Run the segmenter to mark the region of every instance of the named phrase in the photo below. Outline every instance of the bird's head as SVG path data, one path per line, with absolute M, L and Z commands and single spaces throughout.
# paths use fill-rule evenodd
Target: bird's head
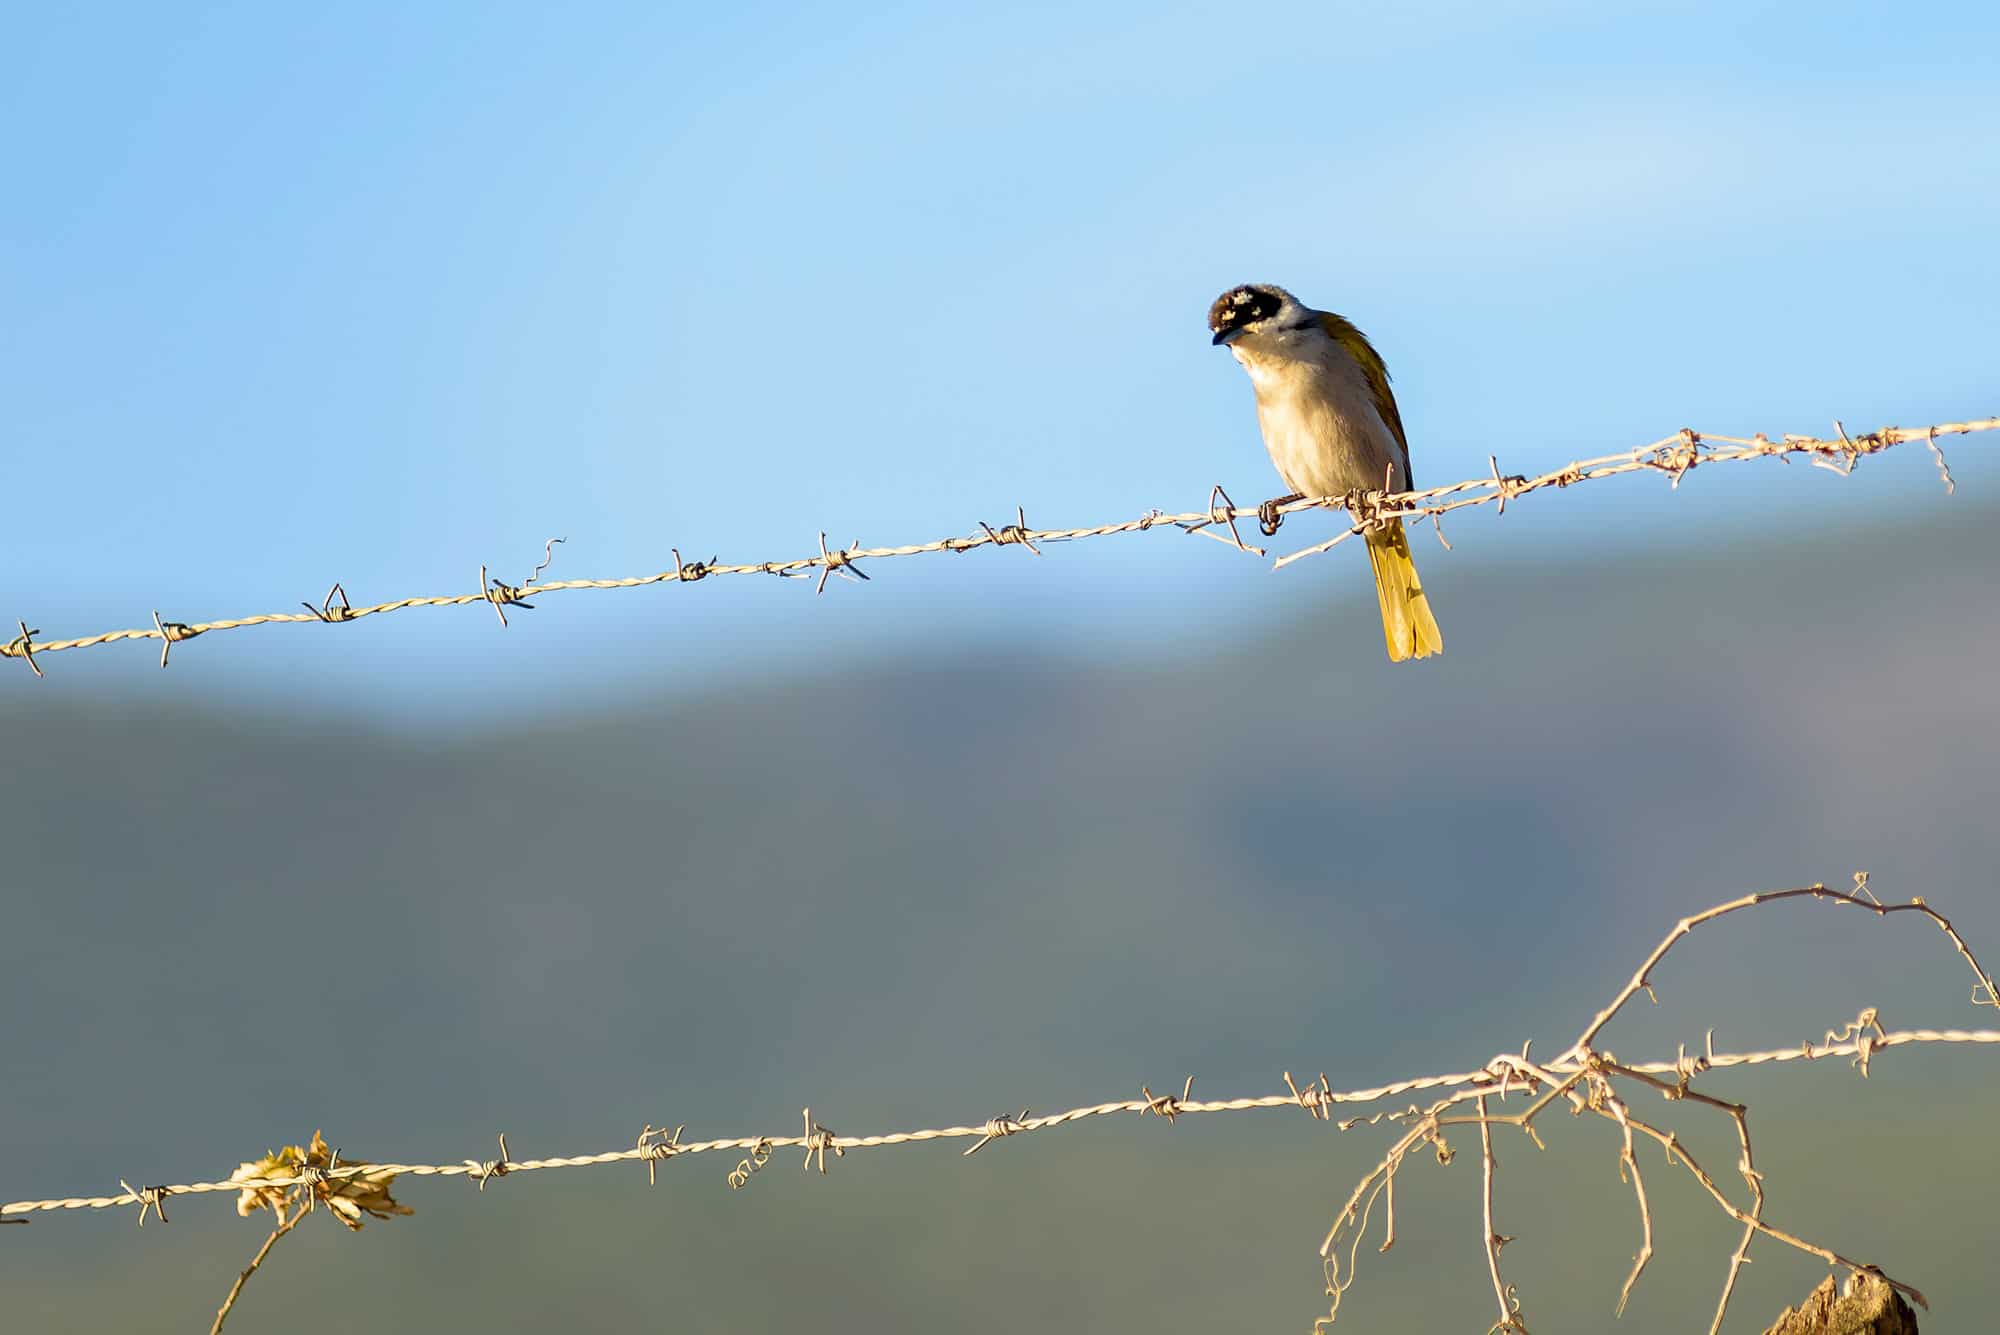
M 1208 319 L 1213 345 L 1227 345 L 1244 336 L 1276 332 L 1304 324 L 1310 314 L 1287 290 L 1270 284 L 1243 284 L 1224 292 L 1211 306 Z

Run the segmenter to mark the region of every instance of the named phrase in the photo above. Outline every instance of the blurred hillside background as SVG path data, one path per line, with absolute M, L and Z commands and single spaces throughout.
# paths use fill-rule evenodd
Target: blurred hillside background
M 1449 646 L 1437 663 L 1387 665 L 1358 549 L 1283 570 L 1167 530 L 1067 547 L 878 563 L 867 585 L 742 580 L 553 598 L 501 631 L 485 607 L 197 639 L 162 674 L 144 643 L 0 665 L 0 1009 L 0 1200 L 208 1177 L 319 1127 L 350 1155 L 437 1160 L 611 1149 L 664 1119 L 700 1136 L 794 1130 L 802 1104 L 844 1134 L 1046 1111 L 1196 1079 L 1197 1094 L 1267 1093 L 1287 1068 L 1350 1087 L 1562 1047 L 1679 916 L 1739 892 L 1872 872 L 1885 899 L 1923 894 L 2000 955 L 1993 656 L 2000 647 L 2000 454 L 1980 436 L 1949 442 L 1955 497 L 1919 445 L 1866 461 L 1852 479 L 1779 463 L 1614 481 L 1460 517 L 1416 549 Z M 0 613 L 57 635 L 288 608 L 340 578 L 358 601 L 471 590 L 480 562 L 517 581 L 560 533 L 554 577 L 645 574 L 687 557 L 782 558 L 835 541 L 916 542 L 1008 519 L 1087 524 L 1275 492 L 1242 376 L 1201 327 L 1214 293 L 1242 279 L 1277 280 L 1368 329 L 1394 368 L 1420 483 L 1547 468 L 1691 427 L 1740 434 L 1951 421 L 1995 412 L 1996 16 L 1986 7 L 1547 5 L 1324 6 L 822 10 L 662 6 L 16 10 L 0 35 L 0 288 L 8 541 Z M 637 1168 L 400 1184 L 415 1218 L 287 1238 L 230 1320 L 239 1331 L 638 1329 L 1301 1329 L 1322 1310 L 1316 1244 L 1386 1137 L 1281 1113 L 1088 1125 L 988 1148 L 853 1152 L 821 1180 L 784 1156 L 732 1194 L 722 1156 Z M 1986 1329 L 2000 1293 L 1989 1255 L 1997 1060 L 1967 1048 L 1713 1078 L 1711 1090 L 1750 1101 L 1773 1219 L 1924 1287 L 1933 1331 Z M 1624 1058 L 1799 1043 L 1875 1004 L 1890 1026 L 1982 1027 L 1962 964 L 1921 924 L 1789 906 L 1697 936 L 1659 974 L 1660 1001 L 1607 1039 Z M 175 1201 L 164 1229 L 101 1211 L 0 1230 L 6 1331 L 199 1330 L 265 1230 L 215 1198 Z M 1564 1121 L 1500 1146 L 1504 1257 L 1538 1330 L 1604 1329 L 1638 1235 L 1609 1127 Z M 1406 1170 L 1395 1251 L 1365 1258 L 1339 1330 L 1485 1329 L 1476 1155 Z M 1650 1156 L 1660 1251 L 1618 1329 L 1674 1333 L 1704 1325 L 1736 1231 Z M 1760 1242 L 1729 1328 L 1757 1331 L 1824 1271 Z M 1734 1160 L 1730 1128 L 1658 1105 L 1721 1178 Z M 1310 515 L 1286 523 L 1279 552 L 1332 531 Z

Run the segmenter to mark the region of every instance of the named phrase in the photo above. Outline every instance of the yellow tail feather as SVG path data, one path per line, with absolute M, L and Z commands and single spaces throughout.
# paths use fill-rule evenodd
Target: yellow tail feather
M 1366 542 L 1378 594 L 1388 655 L 1393 663 L 1443 652 L 1443 642 L 1414 565 L 1400 518 L 1367 533 Z

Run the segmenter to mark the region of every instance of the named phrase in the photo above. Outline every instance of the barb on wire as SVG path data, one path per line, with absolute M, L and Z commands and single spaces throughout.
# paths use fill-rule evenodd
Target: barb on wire
M 1191 521 L 1177 521 L 1176 526 L 1191 534 L 1208 537 L 1232 546 L 1241 551 L 1262 557 L 1267 554 L 1264 548 L 1245 544 L 1236 526 L 1236 519 L 1243 513 L 1220 484 L 1216 484 L 1211 491 L 1207 515 L 1202 519 Z M 1225 539 L 1213 530 L 1216 525 L 1228 528 L 1229 537 Z
M 803 1166 L 809 1170 L 816 1166 L 820 1175 L 824 1176 L 827 1172 L 825 1155 L 830 1148 L 837 1158 L 844 1158 L 846 1152 L 835 1135 L 814 1121 L 810 1107 L 803 1109 L 805 1131 L 801 1143 L 805 1152 Z
M 487 567 L 483 562 L 479 567 L 480 597 L 491 604 L 504 630 L 510 626 L 504 609 L 510 605 L 532 610 L 534 606 L 523 599 L 523 590 L 507 584 L 496 577 L 489 579 Z
M 682 1152 L 679 1140 L 686 1124 L 677 1125 L 670 1136 L 664 1128 L 655 1128 L 648 1122 L 635 1142 L 635 1150 L 647 1165 L 649 1186 L 657 1186 L 657 1164 Z
M 164 1210 L 165 1199 L 176 1190 L 167 1186 L 156 1186 L 136 1188 L 123 1179 L 119 1181 L 126 1194 L 117 1200 L 121 1203 L 137 1203 L 140 1207 L 137 1222 L 143 1228 L 150 1210 L 163 1223 L 170 1222 Z
M 970 1157 L 994 1141 L 1017 1133 L 1025 1129 L 1024 1124 L 1031 1116 L 1030 1110 L 1024 1108 L 1018 1118 L 1002 1115 L 989 1120 L 982 1129 L 982 1136 L 976 1143 L 962 1152 L 962 1157 Z
M 1031 531 L 1026 521 L 1024 507 L 1017 507 L 1017 521 L 1013 524 L 1005 525 L 997 531 L 985 521 L 980 521 L 980 527 L 992 545 L 1004 545 L 1015 544 L 1023 546 L 1031 553 L 1037 556 L 1042 554 L 1030 536 Z M 954 550 L 969 550 L 968 546 L 961 545 Z
M 706 562 L 699 561 L 684 564 L 678 548 L 671 548 L 671 552 L 675 562 L 675 567 L 672 577 L 676 582 L 693 582 L 708 576 L 717 558 L 712 557 Z
M 1134 519 L 1081 527 L 1030 529 L 1020 506 L 1016 523 L 998 528 L 982 522 L 975 533 L 898 546 L 829 548 L 822 532 L 818 552 L 781 561 L 683 563 L 676 550 L 674 569 L 634 577 L 536 582 L 552 560 L 555 538 L 545 544 L 545 558 L 522 587 L 491 580 L 482 564 L 478 593 L 406 598 L 359 607 L 344 605 L 336 617 L 330 606 L 194 623 L 155 622 L 153 627 L 111 631 L 65 639 L 32 641 L 22 620 L 22 635 L 0 645 L 0 656 L 25 658 L 137 639 L 161 639 L 164 647 L 197 635 L 262 625 L 350 620 L 409 609 L 491 604 L 504 627 L 506 606 L 529 607 L 522 595 L 632 588 L 725 575 L 761 574 L 794 579 L 819 570 L 815 590 L 823 592 L 829 574 L 867 580 L 857 562 L 1018 544 L 1039 555 L 1044 545 L 1147 531 L 1161 525 L 1211 538 L 1243 552 L 1264 556 L 1263 549 L 1245 543 L 1234 527 L 1237 520 L 1256 518 L 1270 534 L 1284 515 L 1310 509 L 1346 509 L 1352 522 L 1336 536 L 1275 559 L 1275 569 L 1327 551 L 1387 520 L 1429 517 L 1435 522 L 1453 511 L 1490 504 L 1500 507 L 1537 491 L 1638 472 L 1659 472 L 1676 485 L 1695 467 L 1765 458 L 1802 457 L 1846 475 L 1861 458 L 1913 441 L 1923 441 L 1934 456 L 1947 490 L 1955 489 L 1938 438 L 2000 430 L 2000 416 L 1912 428 L 1888 427 L 1854 436 L 1837 422 L 1835 439 L 1787 434 L 1775 442 L 1762 434 L 1746 438 L 1682 431 L 1632 450 L 1571 463 L 1539 476 L 1503 475 L 1490 455 L 1489 474 L 1439 487 L 1396 493 L 1386 489 L 1323 497 L 1290 497 L 1252 507 L 1235 506 L 1219 486 L 1211 490 L 1209 507 L 1176 515 L 1150 508 Z
M 1497 462 L 1497 455 L 1489 454 L 1490 483 L 1497 501 L 1496 510 L 1499 515 L 1505 515 L 1508 501 L 1521 493 L 1527 487 L 1527 477 L 1517 474 L 1501 475 Z
M 16 622 L 19 628 L 19 635 L 5 647 L 8 656 L 16 656 L 24 658 L 35 677 L 42 678 L 45 674 L 35 659 L 34 652 L 33 637 L 41 633 L 40 628 L 30 629 L 26 624 L 24 619 Z
M 331 587 L 322 602 L 316 607 L 311 602 L 301 602 L 302 606 L 318 620 L 324 623 L 340 623 L 353 619 L 353 609 L 342 584 L 336 581 Z
M 158 637 L 162 641 L 159 666 L 164 669 L 168 666 L 170 650 L 173 644 L 196 636 L 203 633 L 202 629 L 181 623 L 162 620 L 158 609 L 152 611 L 152 620 Z
M 823 530 L 818 536 L 820 556 L 816 563 L 821 567 L 815 590 L 815 594 L 823 594 L 828 576 L 837 573 L 843 578 L 852 581 L 868 581 L 871 577 L 859 568 L 856 562 L 862 554 L 858 538 L 846 549 L 829 550 Z
M 243 1165 L 226 1180 L 136 1188 L 122 1181 L 123 1194 L 0 1203 L 0 1219 L 44 1212 L 139 1206 L 141 1224 L 171 1196 L 234 1192 L 241 1212 L 272 1207 L 281 1222 L 324 1201 L 347 1223 L 408 1213 L 386 1190 L 398 1176 L 464 1176 L 479 1185 L 508 1174 L 623 1162 L 644 1162 L 652 1182 L 660 1160 L 726 1151 L 743 1155 L 726 1179 L 739 1189 L 781 1148 L 800 1148 L 806 1168 L 826 1172 L 826 1154 L 944 1140 L 971 1140 L 968 1157 L 994 1140 L 1124 1113 L 1164 1117 L 1268 1109 L 1306 1110 L 1316 1121 L 1330 1121 L 1334 1105 L 1372 1105 L 1433 1091 L 1429 1103 L 1386 1108 L 1330 1123 L 1340 1131 L 1391 1125 L 1397 1137 L 1353 1189 L 1320 1247 L 1329 1306 L 1314 1329 L 1332 1324 L 1355 1277 L 1358 1248 L 1380 1203 L 1383 1221 L 1382 1252 L 1396 1240 L 1395 1184 L 1410 1155 L 1427 1147 L 1441 1167 L 1456 1158 L 1449 1137 L 1455 1127 L 1478 1127 L 1484 1188 L 1485 1256 L 1499 1316 L 1494 1332 L 1525 1331 L 1521 1297 L 1500 1270 L 1500 1250 L 1513 1240 L 1498 1232 L 1496 1127 L 1514 1127 L 1540 1148 L 1537 1120 L 1552 1106 L 1604 1119 L 1618 1128 L 1617 1172 L 1631 1186 L 1639 1219 L 1639 1246 L 1616 1300 L 1622 1310 L 1653 1256 L 1652 1194 L 1633 1151 L 1637 1136 L 1652 1140 L 1741 1231 L 1726 1270 L 1711 1329 L 1718 1330 L 1752 1245 L 1760 1236 L 1842 1267 L 1878 1275 L 1897 1292 L 1922 1305 L 1922 1293 L 1871 1265 L 1780 1226 L 1767 1215 L 1763 1175 L 1756 1167 L 1746 1105 L 1714 1096 L 1694 1084 L 1709 1071 L 1846 1056 L 1865 1075 L 1871 1062 L 1897 1047 L 1934 1044 L 2000 1046 L 2000 1030 L 1889 1030 L 1871 1007 L 1812 1041 L 1759 1051 L 1715 1052 L 1711 1030 L 1700 1054 L 1690 1056 L 1684 1043 L 1672 1060 L 1622 1061 L 1598 1046 L 1604 1030 L 1636 995 L 1653 992 L 1652 971 L 1693 929 L 1757 907 L 1789 902 L 1860 910 L 1880 920 L 1910 914 L 1936 925 L 1977 979 L 1973 1002 L 2000 1010 L 1992 976 L 1949 919 L 1920 898 L 1884 904 L 1858 873 L 1852 891 L 1817 884 L 1747 895 L 1681 919 L 1561 1057 L 1545 1063 L 1530 1058 L 1528 1044 L 1473 1070 L 1418 1077 L 1364 1089 L 1334 1091 L 1325 1075 L 1303 1088 L 1287 1071 L 1282 1092 L 1216 1100 L 1194 1100 L 1190 1075 L 1178 1096 L 1142 1087 L 1140 1097 L 1078 1107 L 1050 1115 L 1003 1116 L 972 1124 L 872 1135 L 837 1135 L 804 1110 L 801 1134 L 688 1141 L 649 1124 L 626 1148 L 566 1157 L 515 1161 L 502 1134 L 497 1159 L 440 1164 L 366 1163 L 326 1150 L 324 1139 Z M 1630 1106 L 1635 1091 L 1726 1117 L 1735 1131 L 1743 1195 L 1733 1198 L 1695 1158 L 1676 1131 L 1641 1118 Z M 1527 1100 L 1517 1113 L 1504 1110 L 1515 1100 Z
M 464 1163 L 467 1174 L 474 1179 L 481 1193 L 490 1179 L 506 1176 L 518 1166 L 512 1163 L 505 1133 L 499 1133 L 497 1137 L 500 1153 L 499 1158 L 494 1160 L 466 1159 Z
M 1171 1124 L 1191 1101 L 1191 1091 L 1194 1078 L 1191 1074 L 1186 1080 L 1182 1095 L 1178 1097 L 1169 1094 L 1155 1096 L 1148 1086 L 1142 1086 L 1143 1104 L 1140 1110 L 1142 1116 L 1149 1112 L 1160 1116 Z
M 1302 1090 L 1294 1081 L 1290 1071 L 1286 1071 L 1283 1078 L 1299 1106 L 1315 1119 L 1323 1121 L 1331 1119 L 1330 1107 L 1332 1092 L 1326 1073 L 1322 1072 L 1317 1085 L 1309 1084 Z

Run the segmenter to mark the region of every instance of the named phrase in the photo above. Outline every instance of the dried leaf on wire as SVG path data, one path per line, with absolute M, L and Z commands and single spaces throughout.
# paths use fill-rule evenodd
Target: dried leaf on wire
M 263 1208 L 282 1214 L 287 1206 L 302 1205 L 308 1209 L 324 1204 L 347 1228 L 359 1230 L 367 1217 L 382 1218 L 413 1214 L 413 1209 L 396 1201 L 388 1190 L 398 1173 L 385 1169 L 368 1169 L 368 1161 L 341 1157 L 337 1163 L 321 1131 L 316 1131 L 310 1146 L 290 1145 L 240 1166 L 229 1181 L 244 1183 L 237 1204 L 238 1214 L 248 1216 Z M 303 1169 L 334 1170 L 339 1172 L 299 1181 Z

